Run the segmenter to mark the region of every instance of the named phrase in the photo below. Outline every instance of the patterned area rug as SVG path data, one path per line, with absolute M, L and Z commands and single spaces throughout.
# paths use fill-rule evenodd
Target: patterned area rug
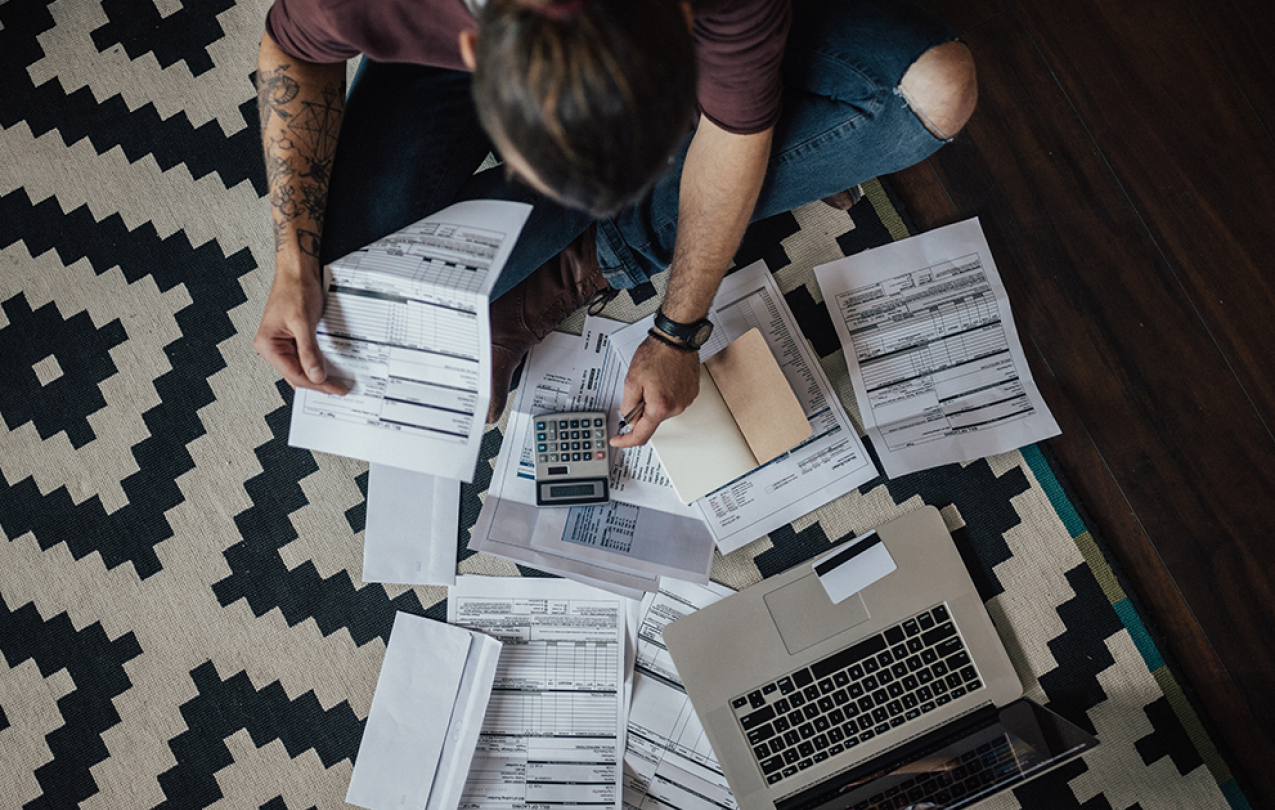
M 443 618 L 445 590 L 369 585 L 360 582 L 367 465 L 286 447 L 290 392 L 250 347 L 270 280 L 270 245 L 251 79 L 266 1 L 6 0 L 0 8 L 0 348 L 0 753 L 0 806 L 33 808 L 314 808 L 341 807 L 395 610 Z M 994 808 L 1244 808 L 1246 802 L 1040 447 L 893 480 L 879 480 L 715 563 L 714 579 L 742 588 L 922 503 L 940 506 L 1031 696 L 1098 735 L 1104 744 L 1087 757 L 988 803 Z M 872 183 L 866 200 L 846 214 L 815 204 L 755 226 L 736 262 L 765 258 L 850 411 L 856 415 L 843 359 L 811 273 L 814 264 L 908 235 L 881 185 Z M 475 521 L 502 437 L 500 424 L 488 431 L 477 481 L 463 491 L 462 527 Z M 493 557 L 469 553 L 467 527 L 458 539 L 461 572 L 538 575 Z M 606 314 L 631 320 L 655 307 L 657 289 L 622 296 Z

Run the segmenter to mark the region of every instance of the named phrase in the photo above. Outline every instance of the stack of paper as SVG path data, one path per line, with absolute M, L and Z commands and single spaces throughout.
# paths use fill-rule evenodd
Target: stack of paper
M 492 694 L 461 799 L 469 810 L 512 810 L 532 806 L 590 806 L 619 810 L 623 775 L 622 761 L 631 688 L 632 663 L 628 640 L 637 616 L 637 602 L 571 582 L 545 579 L 462 577 L 449 592 L 447 621 L 494 635 L 504 644 Z
M 325 309 L 315 332 L 331 378 L 345 384 L 350 391 L 342 397 L 300 389 L 294 400 L 289 442 L 294 446 L 371 461 L 364 581 L 410 584 L 449 584 L 455 581 L 458 482 L 473 480 L 491 392 L 489 296 L 531 210 L 528 204 L 490 200 L 457 203 L 324 267 Z
M 878 472 L 831 385 L 764 262 L 760 261 L 729 274 L 722 282 L 708 316 L 716 324 L 712 339 L 701 350 L 702 358 L 710 358 L 752 329 L 757 328 L 803 409 L 810 431 L 810 438 L 775 459 L 703 496 L 691 504 L 712 534 L 719 550 L 725 555 L 809 513 L 874 478 Z M 611 333 L 611 343 L 622 358 L 629 358 L 645 338 L 654 316 Z
M 586 333 L 583 337 L 553 332 L 530 353 L 482 511 L 472 533 L 469 547 L 636 599 L 657 588 L 660 575 L 707 583 L 713 557 L 713 538 L 695 510 L 679 504 L 649 447 L 627 453 L 613 452 L 611 474 L 612 502 L 601 506 L 538 509 L 535 504 L 533 415 L 556 411 L 599 410 L 609 414 L 609 432 L 616 432 L 616 407 L 625 369 L 603 335 Z
M 345 384 L 350 391 L 342 397 L 299 388 L 294 401 L 289 442 L 296 446 L 469 482 L 473 479 L 491 391 L 490 293 L 530 212 L 528 204 L 490 200 L 457 203 L 324 267 L 325 309 L 315 332 L 331 378 Z
M 633 680 L 633 695 L 628 720 L 628 741 L 624 756 L 625 778 L 623 799 L 625 810 L 733 810 L 737 805 L 661 637 L 664 626 L 682 616 L 713 603 L 733 592 L 714 583 L 704 586 L 664 579 L 657 593 L 648 594 L 642 603 Z

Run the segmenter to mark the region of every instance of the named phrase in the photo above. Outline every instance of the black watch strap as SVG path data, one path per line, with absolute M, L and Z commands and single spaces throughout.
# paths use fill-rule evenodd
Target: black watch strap
M 697 349 L 686 343 L 679 343 L 667 337 L 658 330 L 652 328 L 647 332 L 650 337 L 665 345 L 682 352 L 691 353 L 697 352 Z
M 667 335 L 681 341 L 694 350 L 701 348 L 711 335 L 714 325 L 706 318 L 689 324 L 685 324 L 674 321 L 665 316 L 661 308 L 656 312 L 654 323 L 655 328 Z

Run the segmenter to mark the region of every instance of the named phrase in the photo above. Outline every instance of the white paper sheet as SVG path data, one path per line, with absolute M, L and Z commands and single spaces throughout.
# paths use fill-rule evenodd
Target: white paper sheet
M 455 583 L 459 521 L 460 483 L 454 479 L 443 478 L 373 463 L 369 472 L 362 580 L 368 582 L 433 585 L 450 585 Z
M 849 417 L 841 405 L 764 262 L 758 261 L 725 277 L 708 315 L 716 326 L 712 338 L 701 350 L 701 359 L 706 359 L 755 326 L 760 329 L 811 423 L 812 437 L 791 451 L 694 502 L 723 555 L 805 515 L 877 476 L 877 471 Z M 653 316 L 612 334 L 612 343 L 626 363 L 646 335 Z
M 408 807 L 430 810 L 456 810 L 496 674 L 501 645 L 496 639 L 471 631 L 401 612 L 396 615 L 345 801 L 374 810 Z
M 605 410 L 598 402 L 603 392 L 615 390 L 614 353 L 607 350 L 605 338 L 551 333 L 529 355 L 482 512 L 471 535 L 470 548 L 539 567 L 573 578 L 587 577 L 590 582 L 634 591 L 655 591 L 660 574 L 707 583 L 713 556 L 713 539 L 699 518 L 678 503 L 667 481 L 662 485 L 672 502 L 669 513 L 618 502 L 592 507 L 535 508 L 533 415 L 556 411 Z M 619 474 L 613 465 L 613 480 Z
M 647 595 L 642 603 L 633 696 L 628 721 L 628 741 L 624 757 L 625 776 L 623 800 L 627 810 L 666 810 L 671 806 L 683 810 L 732 810 L 737 805 L 662 640 L 663 627 L 673 620 L 715 602 L 733 592 L 714 583 L 704 586 L 664 579 L 657 593 Z
M 575 582 L 553 579 L 461 577 L 448 595 L 448 622 L 495 635 L 504 645 L 490 701 L 461 799 L 467 810 L 518 810 L 536 804 L 579 804 L 619 808 L 622 786 L 622 757 L 626 715 L 625 684 L 626 621 L 630 610 L 628 600 Z
M 470 482 L 476 465 L 490 394 L 490 357 L 489 294 L 532 208 L 524 203 L 484 200 L 458 203 L 324 267 L 326 306 L 316 334 L 331 376 L 351 389 L 344 397 L 298 389 L 293 405 L 290 445 Z
M 1015 328 L 1009 303 L 977 217 L 814 268 L 842 345 L 862 417 L 887 474 L 892 477 L 945 464 L 961 462 L 1005 452 L 1061 433 L 1034 383 Z

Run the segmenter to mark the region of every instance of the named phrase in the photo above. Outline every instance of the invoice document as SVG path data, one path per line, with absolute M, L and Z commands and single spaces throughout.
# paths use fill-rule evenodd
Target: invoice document
M 629 600 L 567 580 L 462 576 L 448 594 L 448 622 L 492 635 L 503 644 L 492 693 L 462 794 L 461 805 L 470 810 L 517 810 L 536 805 L 576 805 L 619 809 L 622 786 L 622 758 L 627 708 L 625 693 L 626 618 Z
M 763 261 L 758 261 L 725 277 L 708 313 L 715 327 L 711 340 L 701 348 L 701 360 L 708 358 L 751 329 L 758 328 L 802 406 L 811 427 L 811 437 L 779 457 L 693 502 L 724 555 L 809 513 L 874 478 L 878 473 L 860 438 Z M 626 364 L 653 324 L 653 316 L 612 334 L 612 342 Z
M 331 377 L 350 388 L 344 397 L 299 389 L 293 403 L 290 445 L 472 482 L 491 394 L 489 296 L 531 209 L 528 204 L 481 199 L 455 204 L 324 267 L 325 306 L 316 335 Z
M 657 593 L 648 594 L 641 606 L 633 689 L 624 762 L 625 777 L 623 799 L 626 810 L 733 810 L 737 805 L 662 639 L 663 628 L 670 622 L 722 599 L 733 591 L 718 584 L 699 585 L 664 578 Z
M 948 463 L 963 462 L 1010 450 L 1059 434 L 1060 430 L 1034 383 L 1015 328 L 1009 302 L 977 217 L 814 268 L 816 276 L 843 348 L 861 414 L 887 474 L 892 477 Z

